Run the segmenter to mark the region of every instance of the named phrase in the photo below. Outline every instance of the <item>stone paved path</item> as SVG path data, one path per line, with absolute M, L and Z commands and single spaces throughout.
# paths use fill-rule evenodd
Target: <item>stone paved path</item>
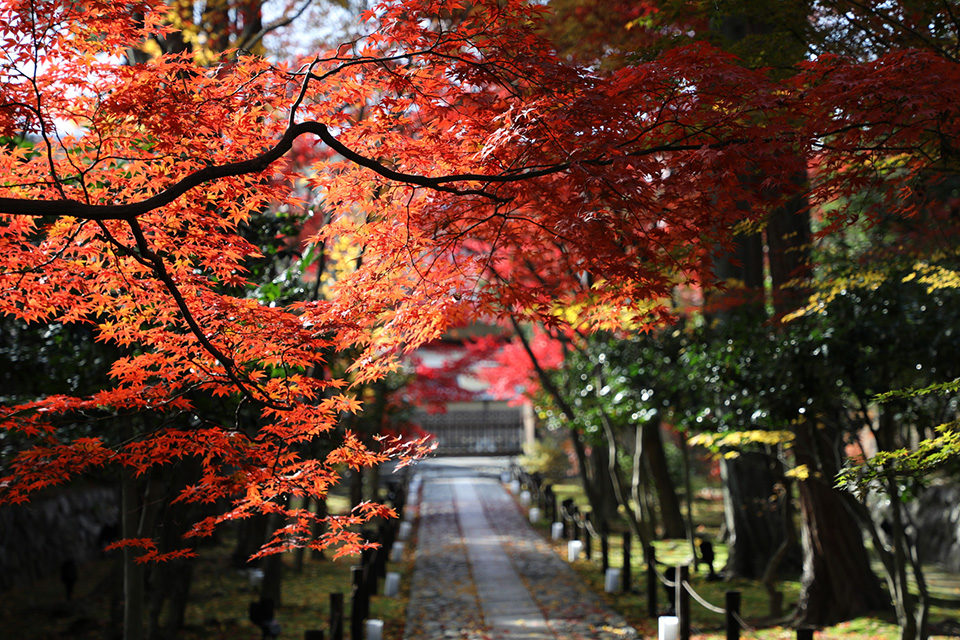
M 465 473 L 456 476 L 425 474 L 421 489 L 419 533 L 405 636 L 406 640 L 607 640 L 636 638 L 636 634 L 620 617 L 605 606 L 527 522 L 514 501 L 495 478 Z

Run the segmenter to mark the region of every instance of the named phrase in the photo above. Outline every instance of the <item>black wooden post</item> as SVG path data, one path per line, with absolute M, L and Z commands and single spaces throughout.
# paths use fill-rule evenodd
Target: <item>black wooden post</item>
M 330 640 L 343 640 L 344 626 L 344 594 L 340 592 L 330 593 L 330 619 L 329 624 L 330 636 Z
M 632 589 L 631 566 L 631 540 L 632 536 L 630 530 L 622 533 L 623 562 L 621 575 L 622 581 L 622 592 L 629 593 Z
M 796 636 L 797 640 L 814 640 L 814 628 L 810 627 L 802 627 L 797 629 Z
M 364 549 L 361 553 L 361 565 L 363 569 L 365 592 L 368 594 L 374 594 L 378 592 L 378 576 L 376 568 L 378 549 Z
M 654 546 L 651 544 L 645 547 L 645 558 L 647 566 L 646 578 L 647 601 L 648 615 L 652 618 L 656 618 L 658 614 L 657 595 L 658 589 L 658 580 L 656 572 L 656 554 Z
M 391 483 L 391 488 L 392 496 L 390 500 L 393 505 L 399 519 L 402 518 L 405 505 L 406 496 L 408 488 L 408 482 L 405 481 Z
M 601 570 L 605 577 L 609 567 L 609 551 L 608 526 L 606 522 L 602 521 L 599 526 L 601 553 Z
M 559 500 L 555 493 L 551 492 L 551 500 L 552 522 L 556 522 L 561 519 L 561 515 L 559 505 Z
M 380 547 L 377 551 L 375 558 L 375 571 L 378 578 L 385 578 L 386 574 L 386 569 L 389 551 L 396 536 L 391 534 L 395 529 L 395 522 L 391 521 L 382 523 L 378 528 L 378 539 L 380 543 Z
M 680 565 L 676 574 L 676 610 L 679 621 L 679 640 L 690 640 L 691 626 L 691 621 L 690 594 L 684 584 L 689 581 L 690 569 L 689 565 Z
M 304 640 L 324 640 L 325 635 L 323 630 L 305 630 L 304 635 Z
M 741 591 L 725 591 L 726 629 L 726 640 L 740 640 L 740 625 L 739 618 L 741 599 Z
M 351 607 L 351 640 L 362 640 L 363 622 L 366 617 L 365 606 L 364 602 L 365 598 L 364 571 L 362 566 L 353 566 L 352 571 L 353 587 Z
M 590 532 L 591 512 L 585 512 L 583 515 L 583 546 L 586 560 L 589 561 L 592 559 L 592 536 Z

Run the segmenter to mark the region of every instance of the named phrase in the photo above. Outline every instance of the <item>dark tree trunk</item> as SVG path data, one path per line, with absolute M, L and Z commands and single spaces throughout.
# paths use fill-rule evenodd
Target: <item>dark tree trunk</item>
M 381 502 L 380 487 L 380 470 L 379 465 L 374 465 L 368 468 L 368 490 L 371 501 L 377 502 Z
M 316 514 L 321 518 L 325 518 L 329 515 L 329 511 L 327 503 L 326 497 L 317 499 L 316 510 Z M 325 524 L 320 522 L 315 522 L 312 526 L 312 534 L 315 540 L 322 535 Z M 320 560 L 324 559 L 323 551 L 318 549 L 313 549 L 311 555 L 314 560 Z
M 730 322 L 736 317 L 760 323 L 767 319 L 765 304 L 762 234 L 756 233 L 736 235 L 733 252 L 720 255 L 714 259 L 714 273 L 718 281 L 725 284 L 727 289 L 721 292 L 706 292 L 705 297 L 705 315 L 708 320 L 716 320 L 722 324 Z
M 593 512 L 600 514 L 604 521 L 613 522 L 619 519 L 617 505 L 616 492 L 611 475 L 609 451 L 607 447 L 602 445 L 591 446 L 588 459 L 590 468 L 589 474 L 594 495 L 594 499 L 589 502 Z
M 149 584 L 151 592 L 150 613 L 150 640 L 178 637 L 183 627 L 193 576 L 193 562 L 189 560 L 176 560 L 169 562 L 159 563 L 151 568 Z M 156 534 L 161 552 L 170 552 L 186 546 L 183 535 L 198 517 L 202 508 L 195 504 L 173 502 L 181 489 L 195 481 L 201 473 L 199 462 L 195 459 L 185 459 L 162 473 L 155 481 L 158 502 L 163 504 L 157 518 Z
M 189 560 L 174 560 L 152 568 L 152 595 L 150 617 L 150 640 L 172 639 L 179 637 L 185 622 L 185 613 L 189 598 L 193 575 L 193 562 Z
M 814 426 L 802 425 L 797 430 L 795 453 L 798 465 L 806 465 L 810 471 L 809 478 L 798 483 L 803 525 L 803 548 L 804 554 L 802 590 L 795 621 L 803 625 L 825 626 L 873 612 L 890 609 L 890 600 L 870 566 L 861 531 L 855 519 L 844 503 L 845 497 L 831 484 L 836 472 L 834 461 L 836 454 L 823 440 L 822 435 L 812 433 Z
M 591 509 L 600 522 L 614 523 L 619 521 L 620 517 L 617 510 L 617 503 L 607 462 L 606 447 L 602 446 L 595 446 L 588 449 L 581 435 L 577 429 L 571 427 L 569 434 L 577 458 L 579 477 Z
M 680 503 L 673 480 L 669 475 L 661 429 L 660 421 L 651 421 L 642 427 L 643 450 L 647 467 L 649 471 L 655 488 L 660 509 L 660 516 L 663 528 L 663 537 L 668 538 L 681 538 L 686 535 Z
M 728 576 L 756 579 L 761 577 L 770 561 L 784 542 L 791 537 L 784 525 L 785 521 L 782 511 L 790 497 L 777 490 L 783 486 L 783 466 L 771 456 L 757 452 L 743 452 L 737 457 L 723 460 L 721 467 L 723 482 L 725 520 L 728 536 L 729 557 L 725 570 Z M 795 547 L 785 553 L 781 566 L 786 570 L 799 569 L 800 549 Z
M 264 561 L 264 576 L 261 588 L 261 598 L 272 600 L 276 607 L 280 607 L 282 603 L 282 594 L 283 554 L 276 553 L 266 557 Z
M 351 507 L 355 507 L 363 502 L 363 473 L 362 468 L 358 468 L 351 471 L 350 476 L 349 490 Z
M 305 562 L 307 550 L 305 546 L 298 546 L 293 553 L 293 569 L 296 574 L 302 574 Z M 316 503 L 314 499 L 307 496 L 304 500 L 304 508 L 308 510 Z M 315 532 L 315 526 L 310 531 Z
M 810 267 L 810 218 L 807 200 L 804 194 L 808 181 L 806 173 L 801 171 L 795 176 L 794 181 L 797 192 L 785 205 L 774 210 L 769 216 L 766 233 L 767 239 L 773 303 L 775 314 L 778 319 L 804 304 L 809 293 L 807 283 Z
M 265 600 L 271 600 L 278 609 L 282 605 L 281 591 L 284 566 L 283 561 L 284 553 L 274 553 L 266 557 L 263 562 L 264 577 L 261 587 L 261 598 Z M 278 514 L 270 514 L 268 522 L 266 539 L 272 539 L 274 534 L 285 522 L 285 517 Z M 288 499 L 284 499 L 284 506 L 288 505 Z
M 241 569 L 250 566 L 249 558 L 262 546 L 266 539 L 267 531 L 268 517 L 262 514 L 253 516 L 241 522 L 236 545 L 232 558 L 235 568 Z
M 131 547 L 124 547 L 122 552 L 123 560 L 123 640 L 143 640 L 146 636 L 144 609 L 145 592 L 144 577 L 144 566 L 136 562 L 137 550 Z M 139 484 L 131 471 L 123 468 L 121 475 L 122 508 L 121 513 L 121 529 L 123 538 L 141 538 L 141 502 L 139 492 Z

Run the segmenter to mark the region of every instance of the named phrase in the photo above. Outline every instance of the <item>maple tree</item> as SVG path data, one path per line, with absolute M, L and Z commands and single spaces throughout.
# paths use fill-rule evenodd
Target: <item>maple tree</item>
M 347 516 L 326 516 L 327 531 L 316 537 L 312 526 L 320 516 L 287 501 L 287 497 L 321 497 L 337 482 L 342 466 L 361 467 L 422 454 L 420 443 L 385 440 L 377 450 L 348 429 L 321 458 L 307 456 L 303 445 L 334 433 L 342 414 L 362 410 L 355 390 L 397 368 L 397 357 L 475 316 L 512 317 L 585 332 L 651 324 L 668 311 L 665 301 L 678 282 L 712 285 L 711 265 L 718 246 L 730 247 L 735 227 L 759 220 L 793 192 L 797 172 L 815 165 L 808 196 L 813 203 L 839 203 L 830 214 L 839 222 L 852 212 L 839 198 L 871 189 L 890 215 L 912 214 L 911 179 L 938 165 L 957 134 L 960 79 L 955 61 L 930 50 L 901 49 L 866 61 L 827 56 L 803 62 L 786 78 L 743 66 L 730 54 L 702 42 L 663 49 L 658 55 L 604 71 L 562 59 L 541 30 L 549 8 L 522 2 L 389 1 L 364 14 L 360 37 L 335 49 L 284 62 L 234 49 L 202 61 L 177 48 L 131 57 L 148 42 L 171 41 L 178 31 L 159 2 L 5 0 L 1 6 L 0 134 L 7 143 L 0 154 L 0 312 L 24 323 L 83 324 L 124 352 L 111 364 L 111 382 L 88 396 L 49 395 L 0 407 L 2 427 L 34 442 L 4 464 L 3 500 L 23 502 L 35 491 L 104 465 L 121 465 L 134 474 L 187 458 L 199 467 L 198 477 L 178 497 L 183 503 L 230 501 L 225 511 L 198 521 L 191 535 L 209 534 L 218 523 L 266 512 L 285 519 L 260 554 L 305 545 L 355 550 L 363 542 L 351 526 L 389 511 L 367 502 Z M 260 211 L 304 204 L 300 186 L 321 194 L 328 219 L 309 240 L 317 246 L 342 247 L 345 265 L 322 299 L 268 301 L 245 294 L 251 259 L 260 253 L 239 231 Z M 114 441 L 97 434 L 67 438 L 62 425 L 135 415 L 151 415 L 150 427 Z M 199 414 L 200 405 L 235 401 L 258 416 L 254 426 Z M 150 539 L 141 539 L 145 560 L 188 555 L 189 549 L 161 553 Z M 732 168 L 761 167 L 764 189 L 753 189 Z M 280 162 L 302 145 L 322 150 L 308 164 Z M 347 370 L 329 365 L 338 354 L 350 359 Z
M 590 2 L 559 2 L 557 19 L 570 30 L 560 33 L 573 57 L 606 67 L 645 59 L 692 39 L 706 38 L 737 54 L 744 65 L 767 67 L 772 76 L 782 78 L 797 71 L 796 58 L 838 50 L 864 62 L 912 47 L 934 53 L 947 63 L 955 61 L 957 20 L 940 2 L 890 3 L 881 7 L 860 2 L 731 2 L 684 2 L 610 3 L 601 8 Z M 783 198 L 764 221 L 746 213 L 728 260 L 716 260 L 705 265 L 728 284 L 724 292 L 705 291 L 712 303 L 706 310 L 712 318 L 764 320 L 768 303 L 779 317 L 804 303 L 807 283 L 797 277 L 809 275 L 809 219 L 804 220 L 809 200 L 815 213 L 825 214 L 838 205 L 841 209 L 833 226 L 823 226 L 819 239 L 842 228 L 852 215 L 865 217 L 874 225 L 888 219 L 902 220 L 897 213 L 887 217 L 889 201 L 872 199 L 876 182 L 861 175 L 860 191 L 851 182 L 828 198 L 817 192 L 821 155 L 815 153 L 790 181 L 776 186 L 794 197 Z M 860 526 L 844 506 L 848 496 L 830 486 L 837 469 L 826 464 L 801 482 L 807 540 L 803 598 L 795 619 L 805 623 L 838 620 L 885 605 L 887 601 L 871 571 L 860 538 Z M 900 257 L 928 255 L 933 243 L 949 256 L 956 226 L 944 216 L 943 203 L 949 200 L 956 168 L 946 135 L 946 149 L 929 139 L 927 170 L 898 174 L 900 163 L 909 157 L 909 149 L 878 146 L 848 167 L 860 172 L 870 166 L 891 179 L 904 179 L 898 210 L 909 211 L 914 231 L 897 246 Z M 730 439 L 748 429 L 742 416 L 759 415 L 736 404 L 737 416 L 727 413 L 731 400 L 722 389 L 731 381 L 716 377 L 717 369 L 734 373 L 723 337 L 713 334 L 719 352 L 704 357 L 714 369 L 706 377 L 715 383 L 690 396 L 686 411 L 706 409 L 710 424 L 727 414 L 716 426 L 735 430 Z M 728 469 L 744 468 L 742 482 L 724 484 L 750 488 L 754 495 L 729 494 L 727 502 L 734 505 L 773 498 L 790 508 L 780 488 L 792 482 L 752 470 L 746 455 L 725 463 Z M 842 430 L 829 412 L 794 417 L 792 429 L 805 435 L 797 457 L 832 460 L 824 451 L 810 453 L 833 437 L 842 438 Z M 767 576 L 778 559 L 795 554 L 798 536 L 787 533 L 784 546 L 761 536 L 739 545 L 733 569 L 761 560 L 757 573 Z M 739 176 L 757 190 L 768 189 L 763 163 L 739 167 Z M 788 340 L 772 339 L 784 353 L 802 360 L 809 355 L 795 350 L 796 334 L 787 330 Z M 751 530 L 764 532 L 792 522 L 771 510 L 771 522 L 756 522 Z M 721 334 L 734 336 L 748 363 L 757 334 L 741 343 L 738 328 Z M 568 395 L 576 402 L 604 386 L 585 383 Z M 916 630 L 912 614 L 905 614 L 897 609 L 907 638 Z M 795 148 L 784 138 L 783 155 L 811 153 L 812 149 Z M 845 590 L 853 575 L 866 586 L 853 595 Z M 823 401 L 842 403 L 841 392 L 827 388 Z M 702 406 L 699 402 L 719 392 L 724 405 Z M 767 261 L 773 290 L 765 291 L 763 262 Z M 760 466 L 779 467 L 781 462 L 758 455 Z M 568 421 L 588 423 L 595 415 L 570 415 Z M 804 368 L 787 360 L 768 365 L 783 370 L 785 366 Z M 770 566 L 756 551 L 768 547 Z M 775 595 L 771 589 L 771 608 L 779 615 Z M 688 362 L 684 376 L 699 375 Z M 843 572 L 832 570 L 837 560 L 845 563 Z M 675 417 L 685 409 L 677 406 L 670 411 Z M 762 446 L 776 431 L 757 441 Z M 786 403 L 776 411 L 797 408 Z

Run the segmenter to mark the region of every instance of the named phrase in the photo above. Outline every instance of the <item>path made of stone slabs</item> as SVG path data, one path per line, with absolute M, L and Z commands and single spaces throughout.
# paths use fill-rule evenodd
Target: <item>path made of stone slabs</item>
M 595 595 L 531 527 L 511 496 L 494 479 L 477 476 L 448 477 L 440 475 L 423 479 L 417 550 L 405 631 L 405 640 L 607 640 L 635 638 L 637 633 Z

